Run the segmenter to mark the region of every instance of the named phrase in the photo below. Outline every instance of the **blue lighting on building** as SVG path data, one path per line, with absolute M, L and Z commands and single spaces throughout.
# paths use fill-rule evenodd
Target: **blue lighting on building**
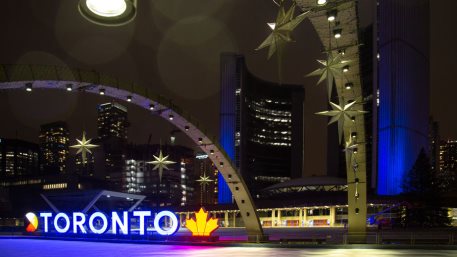
M 227 154 L 232 161 L 235 157 L 235 129 L 236 115 L 234 109 L 232 114 L 228 113 L 225 115 L 221 115 L 220 144 Z M 218 204 L 232 204 L 232 195 L 229 187 L 221 173 L 219 171 L 218 176 Z
M 379 89 L 378 152 L 378 176 L 377 191 L 379 195 L 396 195 L 402 193 L 402 186 L 405 175 L 413 166 L 421 149 L 428 150 L 429 91 L 429 47 L 428 43 L 429 35 L 429 0 L 412 1 L 404 0 L 388 0 L 379 2 L 378 11 L 378 81 Z

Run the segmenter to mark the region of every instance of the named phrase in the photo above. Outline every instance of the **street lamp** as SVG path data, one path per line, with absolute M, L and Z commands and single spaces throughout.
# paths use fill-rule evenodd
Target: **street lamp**
M 92 22 L 100 25 L 109 26 L 119 26 L 128 23 L 133 20 L 136 15 L 137 0 L 79 0 L 78 8 L 83 17 Z

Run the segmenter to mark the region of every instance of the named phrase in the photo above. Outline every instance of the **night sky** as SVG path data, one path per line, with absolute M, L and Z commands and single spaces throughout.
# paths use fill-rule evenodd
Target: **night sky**
M 50 64 L 103 72 L 127 81 L 133 81 L 166 96 L 191 113 L 214 135 L 218 135 L 219 116 L 219 53 L 227 51 L 245 54 L 249 69 L 257 76 L 267 80 L 278 81 L 278 65 L 276 59 L 266 61 L 267 51 L 253 51 L 270 32 L 266 23 L 274 20 L 277 10 L 275 5 L 269 0 L 140 0 L 138 14 L 133 23 L 120 27 L 101 27 L 87 21 L 78 13 L 76 0 L 3 0 L 0 12 L 2 35 L 0 39 L 0 63 L 35 64 Z M 66 120 L 70 126 L 72 140 L 85 129 L 90 137 L 96 137 L 96 104 L 108 102 L 109 98 L 73 92 L 55 91 L 35 91 L 31 95 L 21 91 L 0 91 L 0 137 L 19 138 L 37 142 L 40 124 L 60 120 Z M 283 63 L 283 82 L 304 85 L 306 91 L 305 116 L 305 170 L 325 171 L 326 119 L 312 114 L 327 109 L 325 86 L 315 86 L 316 78 L 307 78 L 303 76 L 319 66 L 314 59 L 322 57 L 320 43 L 310 23 L 306 20 L 294 32 L 295 43 L 290 44 L 285 53 Z M 457 102 L 455 98 L 457 91 L 455 79 L 449 75 L 457 74 L 457 37 L 455 31 L 455 12 L 457 5 L 455 0 L 431 1 L 431 113 L 440 124 L 442 138 L 457 138 Z M 155 142 L 167 140 L 172 126 L 147 112 L 132 105 L 124 103 L 129 109 L 129 118 L 132 125 L 129 130 L 129 139 L 136 143 L 146 143 L 150 133 Z M 375 10 L 371 0 L 361 0 L 359 13 L 361 27 L 371 24 Z M 179 135 L 177 143 L 189 144 L 189 140 Z

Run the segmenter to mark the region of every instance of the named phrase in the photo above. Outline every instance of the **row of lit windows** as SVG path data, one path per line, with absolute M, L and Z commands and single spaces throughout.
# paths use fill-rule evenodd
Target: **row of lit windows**
M 291 143 L 283 142 L 274 142 L 262 141 L 256 138 L 251 138 L 253 139 L 249 139 L 253 142 L 258 143 L 263 145 L 280 146 L 291 146 Z
M 289 134 L 288 135 L 292 134 L 291 131 L 275 131 L 277 130 L 273 131 L 264 129 L 262 129 L 262 132 L 277 134 L 281 134 L 285 135 Z
M 269 121 L 285 123 L 291 123 L 291 119 L 285 119 L 273 118 L 266 116 L 256 114 L 255 117 L 261 120 L 265 120 Z
M 275 101 L 268 99 L 266 99 L 265 102 L 268 103 L 281 104 L 285 105 L 290 104 L 290 103 L 283 101 Z
M 49 184 L 43 185 L 43 189 L 46 190 L 63 189 L 67 188 L 67 183 L 59 183 L 55 184 Z
M 270 115 L 275 116 L 283 116 L 290 117 L 292 116 L 291 112 L 287 111 L 283 111 L 271 109 L 266 108 L 262 107 L 259 107 L 255 105 L 247 105 L 256 112 Z
M 260 134 L 254 134 L 254 136 L 262 139 L 275 141 L 276 140 L 282 140 L 291 141 L 291 137 L 289 136 L 285 136 L 281 137 L 271 136 Z
M 11 182 L 4 182 L 4 181 L 0 183 L 1 186 L 6 186 L 4 187 L 11 186 L 30 185 L 33 184 L 40 184 L 41 182 L 41 180 L 39 179 L 34 179 L 30 180 L 26 180 Z

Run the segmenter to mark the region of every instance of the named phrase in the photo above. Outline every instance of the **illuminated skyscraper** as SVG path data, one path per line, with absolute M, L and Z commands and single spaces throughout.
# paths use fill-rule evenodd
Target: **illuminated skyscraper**
M 203 206 L 208 205 L 213 205 L 218 203 L 218 172 L 215 166 L 205 153 L 197 153 L 195 157 L 195 170 L 196 176 L 194 179 L 198 182 L 195 186 L 195 190 L 194 197 L 199 199 L 195 202 L 195 204 Z
M 442 141 L 440 146 L 439 149 L 439 168 L 440 172 L 443 172 L 448 174 L 452 173 L 453 175 L 457 175 L 457 140 L 450 140 L 446 141 Z
M 34 175 L 38 175 L 39 171 L 39 146 L 36 144 L 20 140 L 12 139 L 0 139 L 0 177 L 5 178 L 20 177 Z
M 168 145 L 164 146 L 156 145 L 128 145 L 127 148 L 126 158 L 122 178 L 122 191 L 129 193 L 142 194 L 147 196 L 146 200 L 153 206 L 184 206 L 192 203 L 191 201 L 195 199 L 194 192 L 194 154 L 193 150 L 186 147 L 174 145 L 172 146 Z M 167 165 L 167 169 L 163 169 L 162 180 L 159 177 L 159 169 L 154 170 L 155 164 L 147 163 L 154 159 L 153 155 L 158 156 L 161 149 L 164 156 L 170 156 L 166 159 L 175 162 Z
M 122 190 L 122 186 L 121 182 L 122 178 L 122 174 L 125 162 L 125 156 L 124 149 L 126 145 L 127 137 L 128 118 L 127 117 L 127 108 L 124 106 L 114 102 L 99 105 L 97 108 L 98 112 L 98 121 L 97 125 L 98 129 L 98 136 L 105 155 L 104 162 L 105 160 L 105 176 L 114 190 Z
M 40 134 L 39 139 L 40 148 L 42 156 L 42 168 L 45 174 L 54 173 L 66 173 L 66 162 L 68 158 L 69 152 L 69 132 L 68 127 L 66 123 L 62 121 L 52 123 L 41 125 L 41 130 Z
M 301 178 L 303 170 L 303 151 L 304 147 L 303 126 L 303 119 L 304 87 L 297 85 L 285 85 L 264 81 L 252 75 L 248 70 L 243 55 L 229 53 L 221 55 L 221 82 L 220 135 L 221 145 L 232 159 L 241 173 L 252 193 L 256 194 L 262 189 L 270 185 L 294 178 Z M 219 186 L 219 203 L 231 203 L 231 196 L 223 177 L 218 176 Z
M 378 137 L 377 193 L 381 195 L 395 195 L 401 193 L 404 176 L 413 166 L 421 149 L 428 150 L 429 90 L 430 85 L 429 68 L 430 15 L 429 0 L 383 0 L 377 2 L 377 80 L 379 92 Z
M 98 131 L 98 135 L 101 140 L 105 140 L 113 138 L 126 141 L 127 139 L 127 131 L 128 123 L 127 112 L 127 108 L 124 106 L 114 102 L 109 103 L 101 104 L 97 108 L 98 110 L 98 121 L 97 125 Z

